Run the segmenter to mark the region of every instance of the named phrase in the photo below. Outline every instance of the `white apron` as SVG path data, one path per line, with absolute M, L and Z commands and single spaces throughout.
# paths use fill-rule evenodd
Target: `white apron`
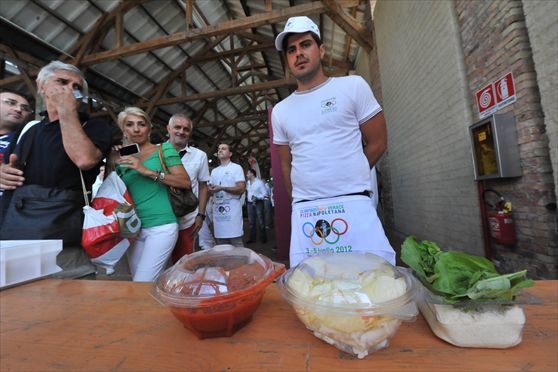
M 292 208 L 291 225 L 290 266 L 293 267 L 305 258 L 322 253 L 330 252 L 336 254 L 341 254 L 349 252 L 370 252 L 382 257 L 395 266 L 395 253 L 389 243 L 375 209 L 371 198 L 360 195 L 352 195 L 295 203 Z
M 216 238 L 234 238 L 243 236 L 243 226 L 242 209 L 239 198 L 234 197 L 227 197 L 224 192 L 220 191 L 214 195 L 213 206 L 213 214 L 214 234 Z

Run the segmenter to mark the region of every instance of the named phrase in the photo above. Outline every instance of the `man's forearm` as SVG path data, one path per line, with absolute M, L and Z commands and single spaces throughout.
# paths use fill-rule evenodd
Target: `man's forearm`
M 100 160 L 102 156 L 101 152 L 93 143 L 89 138 L 83 129 L 78 117 L 77 113 L 69 113 L 67 114 L 60 114 L 59 120 L 61 129 L 63 146 L 65 151 L 74 164 L 79 168 L 83 170 L 87 170 L 95 166 Z
M 206 209 L 208 198 L 208 191 L 206 182 L 199 182 L 199 196 L 198 194 L 199 205 L 198 209 L 199 213 L 206 215 Z
M 292 155 L 290 149 L 288 145 L 276 145 L 277 153 L 279 158 L 281 173 L 283 177 L 283 182 L 288 195 L 292 200 L 292 194 L 291 171 L 291 167 Z
M 244 193 L 245 189 L 244 183 L 236 182 L 238 183 L 234 186 L 220 186 L 221 190 L 234 195 L 242 195 L 240 194 Z
M 384 152 L 385 152 L 386 148 L 382 146 L 372 146 L 372 144 L 369 144 L 364 147 L 364 153 L 369 163 L 370 168 L 371 168 L 376 165 L 377 161 L 380 159 Z

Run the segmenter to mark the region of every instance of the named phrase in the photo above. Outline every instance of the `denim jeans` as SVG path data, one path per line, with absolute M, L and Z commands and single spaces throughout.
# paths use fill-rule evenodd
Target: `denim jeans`
M 264 212 L 265 222 L 265 226 L 269 228 L 273 227 L 273 214 L 272 205 L 270 199 L 264 199 Z
M 247 205 L 250 233 L 249 240 L 254 241 L 256 240 L 256 223 L 260 233 L 259 236 L 261 242 L 266 242 L 267 240 L 264 219 L 264 208 L 263 201 L 259 201 L 255 202 L 248 202 Z

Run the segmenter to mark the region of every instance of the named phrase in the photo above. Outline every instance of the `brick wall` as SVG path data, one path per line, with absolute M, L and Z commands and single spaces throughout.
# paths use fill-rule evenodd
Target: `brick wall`
M 523 175 L 518 178 L 485 182 L 487 186 L 500 192 L 513 203 L 517 242 L 515 246 L 495 246 L 495 258 L 504 272 L 529 267 L 529 274 L 536 278 L 556 278 L 556 260 L 558 252 L 558 237 L 556 231 L 556 212 L 551 210 L 556 200 L 554 190 L 554 179 L 549 152 L 549 140 L 546 132 L 544 116 L 541 106 L 540 94 L 522 2 L 518 0 L 514 1 L 480 1 L 456 0 L 455 4 L 460 28 L 467 76 L 471 98 L 469 103 L 474 113 L 474 121 L 478 120 L 477 106 L 474 100 L 474 92 L 512 70 L 516 86 L 517 101 L 502 111 L 512 111 L 515 116 L 522 170 Z
M 483 255 L 483 247 L 478 198 L 474 180 L 468 135 L 468 127 L 472 122 L 467 83 L 454 5 L 450 1 L 381 1 L 376 4 L 374 18 L 384 111 L 388 127 L 389 148 L 386 167 L 389 172 L 389 190 L 384 190 L 384 195 L 392 199 L 393 210 L 386 209 L 385 226 L 392 242 L 396 246 L 405 236 L 413 234 L 419 238 L 436 241 L 446 249 L 461 250 Z

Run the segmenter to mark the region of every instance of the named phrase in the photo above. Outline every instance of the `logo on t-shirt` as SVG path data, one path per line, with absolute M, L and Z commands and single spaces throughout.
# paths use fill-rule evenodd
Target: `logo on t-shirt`
M 322 114 L 327 113 L 333 112 L 337 111 L 336 100 L 335 96 L 324 100 L 322 100 L 321 105 L 321 110 Z

